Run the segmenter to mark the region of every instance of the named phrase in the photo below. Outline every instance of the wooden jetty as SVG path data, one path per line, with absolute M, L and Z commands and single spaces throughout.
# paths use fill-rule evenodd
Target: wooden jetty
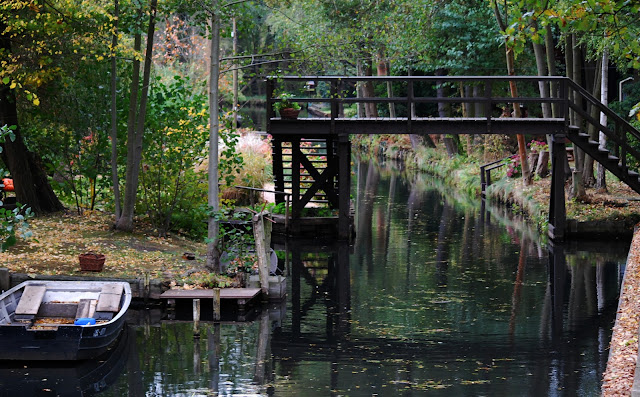
M 259 296 L 261 292 L 261 288 L 222 288 L 220 291 L 220 300 L 235 301 L 237 304 L 240 310 L 244 310 L 247 304 Z M 214 299 L 214 289 L 196 289 L 192 290 L 172 289 L 164 292 L 160 295 L 160 299 L 174 300 L 183 299 Z

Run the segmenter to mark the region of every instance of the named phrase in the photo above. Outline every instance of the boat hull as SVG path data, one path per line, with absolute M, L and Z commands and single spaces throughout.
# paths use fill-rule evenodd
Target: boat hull
M 0 360 L 84 360 L 94 358 L 103 354 L 117 341 L 125 323 L 125 315 L 131 300 L 130 288 L 127 283 L 122 283 L 123 289 L 120 304 L 120 309 L 110 321 L 89 325 L 62 324 L 55 326 L 38 327 L 33 324 L 24 325 L 14 319 L 15 311 L 16 304 L 7 304 L 6 301 L 17 300 L 16 296 L 20 296 L 20 288 L 24 283 L 5 293 L 0 296 L 0 310 L 6 314 L 7 321 L 0 325 Z M 81 288 L 81 282 L 45 282 L 46 289 L 56 291 L 65 288 Z M 98 292 L 103 284 L 96 283 L 88 285 Z M 80 292 L 85 297 L 90 295 L 89 290 L 85 289 Z M 67 296 L 71 294 L 66 289 L 63 293 Z M 54 291 L 51 299 L 57 299 Z M 38 283 L 32 280 L 28 283 Z M 13 298 L 9 297 L 13 293 Z

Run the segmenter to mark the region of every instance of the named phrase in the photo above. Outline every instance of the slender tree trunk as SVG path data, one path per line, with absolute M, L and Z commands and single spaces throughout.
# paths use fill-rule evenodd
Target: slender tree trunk
M 522 134 L 517 134 L 517 138 L 519 151 L 519 156 L 521 163 L 524 185 L 530 185 L 532 182 L 532 175 L 528 163 L 526 151 L 526 143 Z M 505 40 L 506 60 L 508 72 L 510 76 L 515 76 L 515 62 L 513 50 L 509 48 L 508 44 Z M 501 30 L 505 31 L 507 27 L 505 21 L 500 12 L 497 2 L 493 2 L 494 14 L 497 22 Z M 510 81 L 509 83 L 512 97 L 518 97 L 516 82 L 514 81 Z M 521 117 L 521 114 L 519 104 L 514 103 L 514 111 L 515 117 Z
M 608 50 L 605 49 L 602 56 L 601 75 L 601 79 L 600 100 L 603 105 L 608 106 L 608 76 L 609 78 L 608 67 L 609 63 L 608 56 Z M 597 175 L 596 188 L 602 192 L 607 192 L 606 175 L 605 169 L 601 163 L 598 163 L 597 170 Z M 607 137 L 603 131 L 600 131 L 599 136 L 599 149 L 606 149 Z M 605 127 L 607 126 L 607 116 L 604 112 L 600 112 L 600 124 Z
M 127 145 L 128 149 L 126 181 L 124 204 L 121 217 L 116 221 L 116 229 L 124 231 L 133 231 L 133 219 L 139 181 L 140 166 L 142 157 L 142 147 L 145 124 L 147 102 L 153 51 L 153 41 L 155 30 L 155 20 L 157 9 L 157 0 L 151 0 L 150 5 L 150 15 L 149 24 L 147 32 L 147 42 L 143 75 L 142 88 L 140 99 L 139 107 L 134 128 L 129 126 L 129 135 Z M 137 74 L 134 69 L 134 79 Z M 129 121 L 131 121 L 131 112 L 130 117 Z
M 359 118 L 363 118 L 366 117 L 365 106 L 363 102 L 357 102 L 357 113 Z M 365 96 L 364 90 L 362 82 L 357 82 L 356 85 L 358 98 L 364 98 Z M 361 60 L 359 58 L 357 61 L 357 72 L 358 76 L 364 76 L 365 74 L 364 68 Z
M 15 93 L 7 84 L 0 84 L 0 125 L 15 126 L 15 140 L 7 139 L 1 144 L 2 148 L 1 158 L 8 169 L 14 181 L 16 199 L 19 203 L 27 205 L 37 214 L 61 211 L 64 207 L 55 194 L 49 183 L 48 178 L 42 168 L 38 157 L 28 149 L 22 136 L 18 120 L 18 114 Z M 10 54 L 12 50 L 10 39 L 5 35 L 6 25 L 0 22 L 0 51 Z
M 584 59 L 583 52 L 580 45 L 577 44 L 577 38 L 572 34 L 572 59 L 573 81 L 582 86 L 583 76 L 583 69 Z M 583 150 L 574 145 L 574 163 L 576 169 L 582 171 L 584 166 L 585 154 Z M 574 117 L 573 124 L 583 129 L 583 123 L 582 116 L 578 113 L 574 111 Z M 583 108 L 583 100 L 581 95 L 577 95 L 573 98 L 573 101 L 578 107 Z M 584 190 L 584 186 L 581 186 L 581 191 Z M 565 171 L 569 171 L 567 168 Z
M 547 70 L 545 50 L 543 45 L 538 43 L 533 42 L 533 48 L 535 56 L 536 64 L 537 68 L 538 76 L 547 76 L 548 74 Z M 549 90 L 549 86 L 547 82 L 539 81 L 539 87 L 540 97 L 545 99 L 550 97 Z M 542 112 L 544 118 L 551 118 L 551 107 L 549 102 L 543 102 L 542 105 Z
M 366 82 L 362 83 L 362 90 L 364 98 L 375 98 L 375 92 L 373 84 L 370 80 Z M 378 117 L 377 105 L 374 103 L 366 102 L 364 108 L 365 106 L 365 116 L 369 118 L 374 118 Z M 363 70 L 365 76 L 372 76 L 372 71 L 371 62 L 372 61 L 368 60 L 362 64 Z
M 219 231 L 219 225 L 214 215 L 218 213 L 220 209 L 219 204 L 218 169 L 219 111 L 218 107 L 219 97 L 218 83 L 220 71 L 219 69 L 220 49 L 220 22 L 218 12 L 218 0 L 212 0 L 212 7 L 213 13 L 211 23 L 211 51 L 209 93 L 210 121 L 209 152 L 208 179 L 208 202 L 209 208 L 212 214 L 209 218 L 208 224 L 207 262 L 206 266 L 209 270 L 216 273 L 220 273 L 220 260 L 219 241 L 218 237 Z
M 389 76 L 389 67 L 388 63 L 385 59 L 384 52 L 383 50 L 379 50 L 377 56 L 377 72 L 378 76 Z M 389 102 L 388 106 L 389 110 L 389 114 L 392 119 L 396 117 L 395 107 L 395 103 Z M 393 97 L 393 89 L 391 81 L 387 81 L 386 84 L 387 91 L 387 95 L 389 98 Z
M 553 38 L 553 34 L 551 24 L 547 24 L 545 28 L 546 32 L 545 37 L 545 41 L 546 57 L 548 73 L 551 76 L 557 76 L 557 71 L 555 61 L 555 46 Z M 550 95 L 553 99 L 557 97 L 557 83 L 550 83 L 551 90 Z M 557 117 L 558 111 L 557 106 L 555 103 L 552 107 L 552 117 Z
M 583 170 L 583 180 L 585 186 L 594 186 L 596 181 L 594 175 L 594 161 L 592 157 L 585 154 Z M 593 82 L 593 88 L 592 93 L 595 98 L 600 96 L 601 75 L 600 71 L 601 67 L 601 59 L 598 59 L 595 70 L 599 71 L 594 75 Z M 597 141 L 599 131 L 590 123 L 588 130 L 591 139 Z M 595 106 L 591 106 L 589 112 L 592 118 L 597 119 L 599 116 L 599 111 Z
M 110 85 L 111 93 L 111 168 L 115 210 L 115 216 L 116 222 L 120 217 L 122 212 L 120 196 L 117 157 L 117 150 L 118 144 L 117 135 L 117 104 L 116 100 L 117 94 L 117 73 L 116 50 L 118 43 L 119 0 L 114 0 L 114 15 L 115 19 L 114 26 L 114 32 L 112 38 L 112 48 Z
M 528 162 L 526 151 L 526 143 L 523 134 L 517 134 L 517 139 L 519 152 L 519 156 L 522 168 L 523 180 L 524 185 L 527 186 L 532 183 L 532 174 Z M 515 76 L 515 64 L 513 52 L 511 49 L 507 49 L 506 52 L 508 74 L 511 76 Z M 515 81 L 510 81 L 509 83 L 512 97 L 517 97 L 518 95 L 517 87 Z M 518 103 L 514 103 L 514 113 L 515 117 L 520 118 L 521 116 L 520 108 Z
M 459 141 L 450 135 L 444 135 L 443 140 L 447 153 L 449 157 L 453 157 L 459 153 L 457 143 Z M 451 108 L 449 104 L 444 102 L 438 102 L 438 116 L 442 118 L 450 117 L 451 113 Z M 444 98 L 448 97 L 448 90 L 446 86 L 443 81 L 436 81 L 437 86 L 436 89 L 438 98 Z M 446 71 L 443 69 L 437 69 L 435 73 L 436 76 L 442 76 L 446 75 Z

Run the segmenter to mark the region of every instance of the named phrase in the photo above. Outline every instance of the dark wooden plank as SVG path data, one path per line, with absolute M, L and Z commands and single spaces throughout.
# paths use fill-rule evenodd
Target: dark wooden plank
M 78 304 L 77 309 L 75 316 L 77 318 L 86 318 L 91 316 L 89 316 L 91 304 L 91 299 L 81 299 Z
M 46 286 L 42 285 L 27 285 L 24 289 L 22 296 L 17 306 L 15 313 L 18 315 L 33 315 L 37 314 L 38 310 L 43 298 L 46 291 Z
M 42 303 L 39 308 L 37 315 L 38 318 L 47 318 L 51 317 L 62 318 L 73 318 L 78 310 L 78 305 L 74 303 Z

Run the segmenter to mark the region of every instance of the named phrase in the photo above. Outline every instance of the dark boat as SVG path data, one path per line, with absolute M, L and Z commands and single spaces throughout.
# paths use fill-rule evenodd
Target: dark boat
M 131 301 L 131 291 L 128 282 L 100 281 L 47 281 L 34 280 L 24 282 L 0 295 L 0 360 L 82 360 L 94 358 L 104 353 L 116 342 L 125 322 L 125 316 Z
M 100 394 L 114 384 L 124 371 L 135 341 L 135 330 L 129 328 L 125 325 L 123 331 L 115 344 L 104 354 L 90 360 L 74 361 L 6 361 L 0 362 L 0 397 L 29 396 L 47 395 L 65 397 L 84 397 Z

